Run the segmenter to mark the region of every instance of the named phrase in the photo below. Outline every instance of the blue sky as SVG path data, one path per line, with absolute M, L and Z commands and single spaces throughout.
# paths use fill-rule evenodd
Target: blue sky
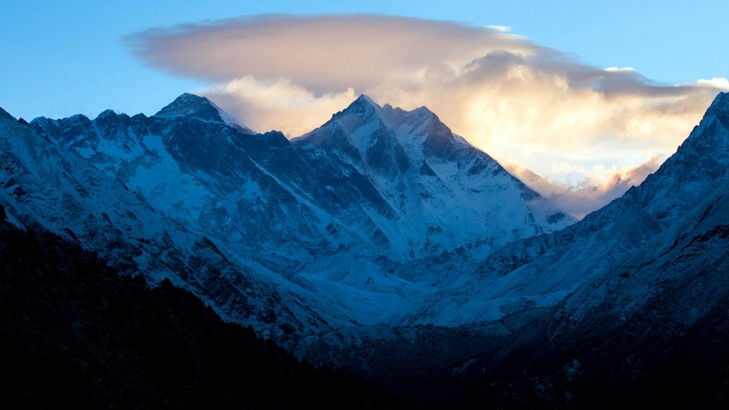
M 532 183 L 543 195 L 564 198 L 563 205 L 587 203 L 572 213 L 579 214 L 602 205 L 656 169 L 684 139 L 719 90 L 729 90 L 729 48 L 725 30 L 729 6 L 727 1 L 465 1 L 215 1 L 80 1 L 58 2 L 29 0 L 4 4 L 2 25 L 0 106 L 15 116 L 29 120 L 41 115 L 57 119 L 79 113 L 94 117 L 104 110 L 152 115 L 183 92 L 198 92 L 211 98 L 242 123 L 260 131 L 281 129 L 291 138 L 316 127 L 363 91 L 382 104 L 388 103 L 408 109 L 427 104 L 451 128 L 516 173 L 526 178 L 525 167 L 546 178 Z M 394 57 L 388 67 L 365 66 L 362 80 L 351 76 L 358 67 L 345 64 L 354 55 L 376 57 L 380 46 Z M 299 67 L 308 65 L 299 57 L 285 59 L 304 48 L 328 59 L 312 62 L 323 77 L 316 79 Z M 245 54 L 268 41 L 271 47 L 257 52 L 258 61 L 281 61 L 279 68 L 249 62 Z M 305 15 L 304 19 L 245 17 L 274 13 Z M 378 15 L 360 23 L 349 19 L 346 13 L 374 13 Z M 223 33 L 246 34 L 249 43 L 234 42 Z M 361 36 L 349 44 L 337 40 L 352 33 Z M 509 26 L 507 34 L 483 28 L 489 26 Z M 272 27 L 297 26 L 293 34 Z M 132 52 L 130 39 L 145 52 Z M 380 25 L 388 30 L 378 35 Z
M 132 1 L 116 2 L 78 1 L 59 2 L 26 0 L 4 4 L 0 49 L 4 62 L 0 67 L 4 85 L 0 89 L 0 105 L 14 115 L 32 118 L 41 115 L 58 117 L 80 112 L 93 116 L 107 108 L 130 113 L 153 113 L 180 93 L 204 86 L 208 81 L 172 77 L 147 66 L 133 57 L 121 41 L 123 36 L 148 28 L 263 13 L 333 13 L 370 12 L 463 22 L 474 25 L 499 25 L 511 27 L 513 33 L 525 36 L 540 45 L 573 54 L 583 62 L 600 67 L 632 67 L 651 80 L 669 83 L 691 82 L 701 78 L 726 77 L 729 66 L 729 45 L 726 41 L 726 17 L 729 13 L 729 1 L 605 1 L 601 2 L 563 1 L 333 1 L 304 2 L 300 1 Z

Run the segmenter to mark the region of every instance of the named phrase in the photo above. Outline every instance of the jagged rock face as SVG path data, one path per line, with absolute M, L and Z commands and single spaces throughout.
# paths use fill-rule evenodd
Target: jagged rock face
M 516 407 L 529 403 L 571 408 L 628 407 L 643 401 L 658 405 L 698 408 L 726 408 L 729 363 L 727 325 L 729 301 L 729 123 L 729 93 L 718 96 L 701 122 L 673 156 L 641 185 L 571 228 L 576 235 L 547 242 L 542 254 L 514 272 L 528 271 L 530 264 L 542 265 L 554 247 L 564 249 L 585 248 L 590 238 L 601 238 L 605 246 L 623 244 L 622 248 L 611 251 L 609 259 L 601 254 L 593 255 L 602 265 L 583 257 L 582 261 L 601 268 L 597 272 L 575 268 L 576 290 L 516 331 L 518 338 L 514 344 L 504 346 L 499 355 L 503 362 L 485 357 L 474 362 L 474 369 L 487 360 L 495 373 L 510 374 L 495 383 L 483 383 L 482 397 L 500 397 L 493 402 L 510 403 Z M 616 235 L 624 238 L 618 242 L 605 242 Z
M 213 240 L 225 252 L 255 270 L 321 295 L 323 305 L 344 309 L 355 323 L 380 323 L 457 325 L 497 319 L 524 309 L 553 306 L 585 282 L 609 271 L 693 207 L 692 198 L 707 194 L 726 165 L 726 143 L 699 135 L 722 135 L 726 130 L 725 97 L 718 98 L 701 124 L 675 156 L 642 185 L 574 226 L 549 234 L 571 222 L 541 209 L 541 198 L 509 174 L 492 159 L 452 133 L 434 114 L 423 107 L 409 112 L 388 106 L 380 107 L 364 95 L 317 130 L 290 142 L 280 133 L 253 134 L 246 128 L 229 123 L 228 117 L 206 99 L 185 94 L 153 117 L 118 115 L 108 110 L 92 121 L 78 115 L 65 120 L 35 119 L 30 127 L 89 160 L 94 165 L 142 196 L 153 208 Z M 484 260 L 471 277 L 469 263 Z
M 6 210 L 9 221 L 25 228 L 39 228 L 57 233 L 96 252 L 120 272 L 128 274 L 142 273 L 154 281 L 169 277 L 176 285 L 189 289 L 212 306 L 224 318 L 252 325 L 259 331 L 275 337 L 284 338 L 293 332 L 304 334 L 351 322 L 335 316 L 320 317 L 315 311 L 321 310 L 316 301 L 305 303 L 312 293 L 303 288 L 283 289 L 244 263 L 231 258 L 206 237 L 192 231 L 156 210 L 140 195 L 130 190 L 118 179 L 112 177 L 72 151 L 65 151 L 27 126 L 17 123 L 9 114 L 0 111 L 0 200 Z
M 700 123 L 672 157 L 668 159 L 656 173 L 648 177 L 642 185 L 632 189 L 619 200 L 643 211 L 646 218 L 652 223 L 655 234 L 644 236 L 634 251 L 629 253 L 609 270 L 610 274 L 595 277 L 594 287 L 603 291 L 600 297 L 593 295 L 588 300 L 583 287 L 566 301 L 563 315 L 579 321 L 598 304 L 604 307 L 610 304 L 618 311 L 625 313 L 641 307 L 645 301 L 663 292 L 660 284 L 673 282 L 686 283 L 704 280 L 693 276 L 707 274 L 712 270 L 726 273 L 729 253 L 725 246 L 727 235 L 726 227 L 729 223 L 729 138 L 729 94 L 722 93 L 715 100 Z M 722 279 L 708 286 L 720 286 L 715 295 L 706 295 L 704 302 L 678 303 L 683 309 L 694 310 L 696 314 L 693 320 L 698 320 L 704 310 L 713 305 L 717 298 L 729 293 L 729 288 Z M 683 320 L 676 311 L 676 321 L 689 320 L 684 326 L 693 325 L 685 311 Z M 618 220 L 623 224 L 631 222 L 624 217 Z M 685 295 L 676 294 L 674 299 L 681 300 Z M 623 298 L 613 302 L 613 298 Z
M 207 98 L 188 93 L 184 93 L 174 101 L 155 114 L 155 118 L 164 118 L 168 119 L 172 118 L 181 117 L 189 119 L 196 119 L 201 121 L 227 125 L 245 134 L 255 134 L 252 130 L 239 124 L 230 116 L 209 100 Z
M 466 248 L 477 258 L 510 241 L 561 228 L 572 221 L 567 217 L 555 224 L 535 217 L 529 208 L 541 198 L 503 170 L 496 162 L 455 135 L 424 107 L 409 113 L 389 106 L 381 108 L 364 96 L 319 129 L 291 144 L 280 133 L 254 134 L 246 128 L 225 121 L 228 117 L 206 99 L 186 93 L 152 117 L 118 115 L 108 110 L 92 121 L 81 115 L 58 121 L 39 118 L 31 124 L 39 132 L 92 160 L 95 165 L 122 180 L 164 213 L 197 227 L 200 232 L 244 248 L 268 248 L 271 255 L 259 256 L 263 260 L 284 262 L 285 268 L 307 263 L 343 248 L 359 248 L 360 253 L 380 255 L 395 260 L 410 260 Z
M 283 259 L 282 266 L 294 255 L 306 260 L 307 246 L 287 240 L 293 230 L 305 238 L 314 238 L 319 218 L 261 165 L 257 161 L 275 170 L 283 164 L 296 164 L 293 149 L 281 133 L 252 134 L 247 128 L 225 122 L 218 109 L 206 99 L 185 94 L 151 118 L 140 115 L 131 118 L 108 111 L 92 121 L 80 115 L 63 120 L 36 119 L 31 123 L 34 128 L 49 138 L 89 159 L 96 167 L 121 180 L 130 189 L 139 193 L 159 211 L 220 242 L 237 246 L 242 255 L 257 254 L 262 261 Z M 283 169 L 282 175 L 289 174 L 292 186 L 297 182 L 297 167 Z M 273 248 L 271 252 L 261 255 L 261 247 Z
M 426 107 L 409 112 L 388 106 L 380 107 L 364 95 L 317 130 L 290 143 L 280 132 L 257 134 L 236 124 L 207 99 L 186 93 L 152 117 L 119 115 L 107 110 L 92 121 L 80 115 L 62 120 L 35 119 L 30 126 L 66 149 L 73 150 L 144 198 L 159 211 L 218 243 L 225 251 L 255 262 L 293 279 L 297 271 L 329 288 L 334 281 L 335 293 L 362 291 L 387 294 L 401 302 L 415 293 L 431 292 L 433 284 L 455 281 L 460 274 L 449 267 L 453 256 L 466 266 L 511 241 L 562 228 L 574 220 L 558 212 L 546 209 L 542 198 L 506 172 L 498 163 L 454 134 Z M 366 297 L 379 318 L 383 313 L 382 302 Z M 418 285 L 402 294 L 402 288 L 424 281 L 427 287 Z M 339 294 L 333 297 L 348 305 Z
M 279 132 L 257 134 L 237 124 L 205 98 L 184 94 L 152 117 L 123 115 L 108 110 L 92 121 L 82 115 L 60 120 L 39 118 L 31 122 L 32 128 L 57 144 L 88 159 L 97 168 L 124 183 L 128 189 L 141 195 L 154 209 L 215 242 L 225 252 L 255 270 L 260 268 L 268 275 L 278 275 L 300 287 L 322 293 L 324 299 L 351 312 L 354 321 L 373 324 L 393 320 L 412 298 L 456 281 L 469 270 L 463 268 L 508 242 L 565 227 L 574 220 L 546 207 L 542 198 L 506 172 L 498 163 L 451 132 L 434 114 L 423 107 L 409 112 L 388 106 L 380 107 L 364 95 L 317 130 L 290 142 Z
M 582 221 L 556 233 L 516 241 L 489 255 L 474 273 L 474 280 L 458 289 L 453 289 L 430 295 L 423 309 L 413 313 L 409 319 L 413 323 L 439 316 L 450 324 L 463 324 L 481 320 L 495 320 L 519 310 L 553 306 L 593 278 L 600 280 L 637 253 L 642 254 L 660 246 L 655 241 L 667 240 L 671 243 L 679 238 L 666 239 L 688 214 L 695 211 L 706 197 L 725 186 L 722 182 L 729 164 L 729 133 L 727 129 L 729 107 L 727 94 L 720 94 L 708 110 L 705 117 L 675 154 L 665 162 L 655 174 L 651 175 L 638 187 L 631 188 L 624 196 L 585 217 Z M 459 312 L 457 317 L 442 314 L 450 310 Z M 587 303 L 582 300 L 577 304 L 583 306 Z M 583 287 L 583 292 L 595 296 Z
M 399 338 L 397 328 L 361 325 L 483 325 L 484 334 L 494 334 L 504 346 L 490 346 L 493 357 L 464 360 L 457 370 L 464 374 L 492 362 L 548 347 L 556 359 L 534 362 L 561 378 L 579 373 L 578 364 L 630 359 L 620 355 L 594 356 L 601 346 L 627 346 L 652 355 L 647 341 L 626 336 L 646 327 L 665 337 L 661 349 L 686 334 L 701 335 L 711 313 L 725 308 L 729 295 L 726 277 L 729 216 L 729 94 L 720 94 L 679 151 L 642 184 L 578 223 L 549 234 L 570 221 L 542 208 L 541 198 L 503 170 L 495 161 L 450 132 L 434 114 L 423 108 L 408 112 L 387 106 L 380 107 L 364 96 L 319 128 L 290 142 L 281 133 L 256 134 L 233 123 L 206 99 L 185 95 L 152 117 L 118 115 L 108 110 L 92 121 L 80 115 L 63 120 L 36 119 L 27 126 L 0 110 L 0 199 L 9 222 L 24 226 L 39 225 L 98 251 L 120 271 L 142 271 L 154 278 L 170 277 L 207 301 L 224 317 L 251 325 L 306 352 L 307 335 L 331 335 L 314 340 L 346 350 L 376 328 L 379 347 Z M 409 334 L 431 334 L 427 327 L 414 328 Z M 416 336 L 413 357 L 422 358 Z M 593 342 L 610 333 L 603 344 Z
M 719 94 L 702 121 L 676 153 L 655 174 L 617 200 L 563 231 L 518 241 L 491 254 L 470 279 L 414 301 L 413 312 L 400 323 L 413 333 L 398 344 L 392 342 L 403 329 L 376 329 L 385 336 L 375 338 L 372 331 L 351 332 L 352 343 L 363 346 L 358 354 L 341 347 L 347 365 L 364 374 L 378 374 L 383 380 L 402 369 L 379 363 L 372 350 L 388 352 L 405 345 L 398 359 L 440 373 L 438 383 L 424 384 L 410 395 L 430 397 L 431 408 L 486 406 L 497 408 L 633 408 L 637 402 L 691 408 L 726 408 L 729 380 L 728 317 L 729 307 L 729 171 L 729 94 Z M 449 356 L 453 349 L 434 347 L 426 342 L 443 330 L 422 325 L 429 323 L 459 325 L 448 336 L 468 329 L 484 332 L 476 341 L 464 333 L 458 341 L 463 355 L 439 369 L 440 359 Z M 427 382 L 429 375 L 412 373 L 403 379 L 409 382 L 418 377 Z M 485 340 L 497 344 L 469 352 L 470 347 L 483 345 Z M 338 354 L 319 348 L 314 354 Z M 340 340 L 332 340 L 328 346 L 336 346 Z
M 494 249 L 514 240 L 562 228 L 571 222 L 568 217 L 561 223 L 551 224 L 545 220 L 535 218 L 530 201 L 539 202 L 541 198 L 509 174 L 495 161 L 454 134 L 431 112 L 424 107 L 408 112 L 388 106 L 380 107 L 363 95 L 345 110 L 333 116 L 331 120 L 313 132 L 292 141 L 295 148 L 300 151 L 317 181 L 324 181 L 325 188 L 332 192 L 329 199 L 320 203 L 336 218 L 369 227 L 374 230 L 374 245 L 385 244 L 389 246 L 393 258 L 410 259 L 430 256 L 461 249 L 477 259 Z

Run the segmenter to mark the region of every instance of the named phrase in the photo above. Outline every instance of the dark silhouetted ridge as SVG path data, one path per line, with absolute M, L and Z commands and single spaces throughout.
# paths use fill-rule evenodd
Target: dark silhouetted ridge
M 258 338 L 251 329 L 224 322 L 192 294 L 174 287 L 166 280 L 154 289 L 148 288 L 143 277 L 120 277 L 95 255 L 50 233 L 23 232 L 0 220 L 0 366 L 0 383 L 5 401 L 27 408 L 360 408 L 397 408 L 397 401 L 377 387 L 330 368 L 316 368 L 307 362 L 301 362 L 271 342 Z

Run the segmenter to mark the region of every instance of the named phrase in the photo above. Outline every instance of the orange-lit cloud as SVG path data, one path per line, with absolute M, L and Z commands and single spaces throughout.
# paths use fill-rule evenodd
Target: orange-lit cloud
M 690 84 L 666 85 L 650 81 L 631 68 L 599 68 L 578 62 L 567 54 L 537 45 L 501 26 L 475 27 L 458 23 L 376 15 L 345 15 L 299 16 L 267 15 L 148 30 L 127 38 L 135 53 L 149 63 L 177 75 L 208 79 L 214 84 L 203 92 L 243 123 L 257 130 L 282 129 L 290 138 L 309 131 L 329 119 L 331 114 L 346 107 L 359 93 L 366 93 L 378 102 L 410 109 L 424 105 L 436 113 L 447 126 L 512 169 L 527 168 L 547 178 L 537 189 L 567 204 L 580 200 L 594 209 L 641 179 L 659 165 L 655 159 L 670 156 L 694 126 L 719 90 L 729 88 L 726 78 L 714 78 Z M 568 190 L 558 195 L 553 188 L 558 185 Z
M 334 113 L 349 105 L 357 96 L 352 86 L 340 92 L 316 95 L 305 88 L 292 84 L 288 79 L 280 79 L 269 84 L 265 84 L 258 81 L 252 76 L 246 76 L 210 88 L 204 93 L 227 112 L 253 129 L 260 130 L 267 130 L 276 129 L 291 137 L 297 136 L 312 130 L 321 125 Z
M 619 197 L 631 187 L 639 185 L 648 175 L 657 170 L 665 158 L 661 156 L 656 156 L 636 167 L 627 167 L 620 169 L 613 168 L 606 169 L 598 164 L 591 169 L 573 166 L 565 163 L 561 164 L 562 168 L 569 170 L 573 175 L 577 175 L 583 179 L 569 183 L 541 177 L 527 169 L 514 164 L 506 166 L 509 171 L 518 177 L 529 187 L 539 192 L 558 209 L 568 213 L 580 219 L 589 213 L 600 208 L 615 199 Z

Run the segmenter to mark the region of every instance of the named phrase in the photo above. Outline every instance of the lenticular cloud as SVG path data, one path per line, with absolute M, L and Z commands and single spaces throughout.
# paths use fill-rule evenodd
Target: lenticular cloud
M 417 77 L 419 71 L 434 61 L 461 65 L 495 50 L 528 53 L 533 47 L 522 39 L 493 28 L 470 27 L 461 24 L 390 16 L 362 15 L 288 16 L 278 14 L 217 21 L 204 24 L 192 24 L 163 29 L 152 29 L 129 36 L 127 40 L 137 55 L 154 65 L 179 75 L 194 76 L 224 82 L 250 75 L 259 80 L 268 82 L 286 78 L 317 93 L 338 92 L 351 86 L 360 89 L 375 86 L 396 77 Z
M 381 102 L 408 109 L 426 105 L 454 130 L 507 166 L 530 169 L 551 181 L 581 189 L 579 195 L 561 196 L 599 203 L 626 188 L 624 183 L 604 183 L 621 178 L 626 169 L 652 170 L 659 165 L 654 158 L 671 156 L 727 80 L 720 78 L 679 85 L 658 83 L 645 78 L 634 69 L 600 68 L 581 63 L 565 53 L 543 47 L 500 26 L 478 27 L 459 23 L 390 16 L 356 14 L 311 16 L 265 15 L 146 30 L 125 39 L 135 54 L 151 65 L 176 75 L 207 79 L 212 83 L 204 93 L 243 123 L 257 130 L 280 129 L 290 137 L 301 135 L 328 120 L 332 113 L 342 109 L 362 92 Z M 543 188 L 553 194 L 557 189 Z

